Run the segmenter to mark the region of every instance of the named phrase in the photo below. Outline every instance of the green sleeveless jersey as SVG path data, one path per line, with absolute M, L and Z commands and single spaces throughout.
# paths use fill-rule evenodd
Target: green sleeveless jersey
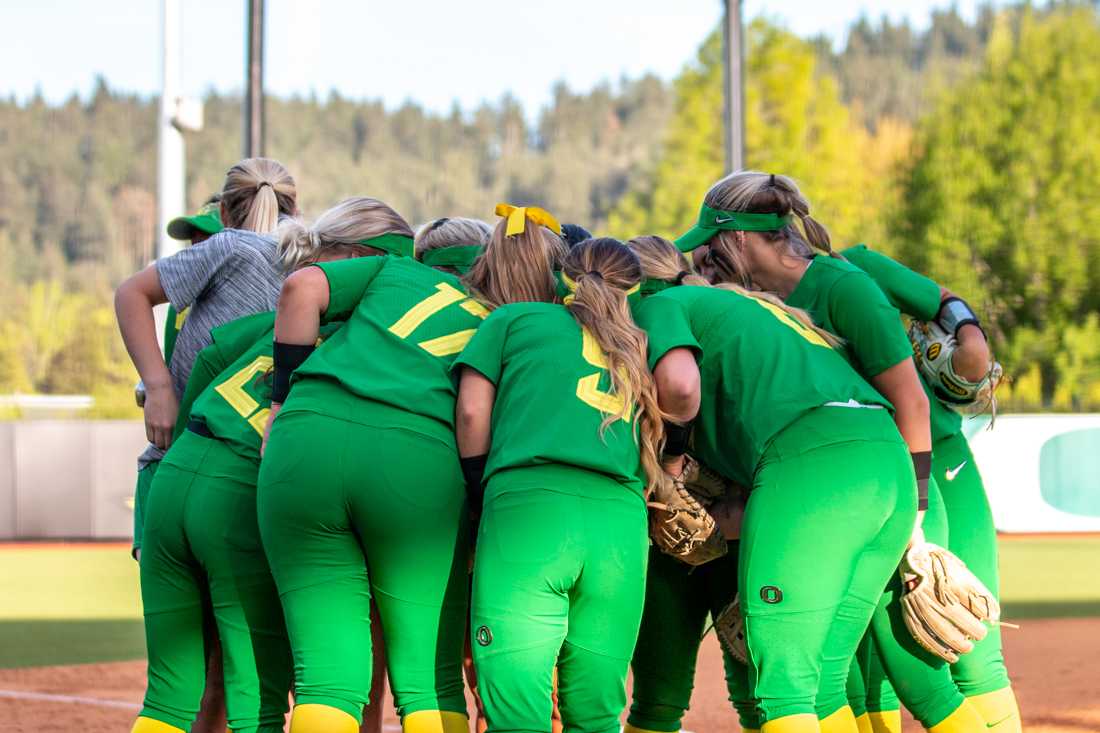
M 701 374 L 701 404 L 694 431 L 694 451 L 703 462 L 744 486 L 751 486 L 758 463 L 773 438 L 802 415 L 829 403 L 876 405 L 890 408 L 889 402 L 856 373 L 844 357 L 815 332 L 778 307 L 764 300 L 722 289 L 680 285 L 646 298 L 636 309 L 636 321 L 649 334 L 649 361 L 652 368 L 671 349 L 682 347 L 695 351 Z
M 932 280 L 913 271 L 885 255 L 872 251 L 864 245 L 858 245 L 841 251 L 842 255 L 874 279 L 886 296 L 902 313 L 921 321 L 933 321 L 938 314 L 941 301 L 940 286 Z M 938 399 L 922 375 L 922 382 L 930 404 L 930 424 L 933 442 L 959 433 L 962 428 L 962 419 L 959 413 Z
M 913 351 L 898 312 L 872 278 L 853 264 L 828 256 L 815 256 L 796 287 L 785 300 L 787 304 L 807 311 L 818 326 L 846 341 L 841 348 L 857 371 L 868 380 L 913 356 Z
M 622 401 L 612 392 L 604 354 L 591 334 L 582 328 L 563 305 L 544 303 L 519 303 L 502 306 L 491 313 L 452 366 L 456 376 L 463 366 L 475 369 L 498 388 L 492 414 L 492 443 L 486 468 L 486 478 L 507 469 L 553 464 L 559 464 L 602 473 L 641 495 L 644 485 L 632 409 L 628 419 L 616 419 L 601 431 L 601 426 L 607 416 L 619 411 Z
M 302 382 L 323 380 L 363 399 L 390 406 L 406 414 L 436 421 L 436 427 L 453 433 L 456 386 L 448 370 L 489 311 L 466 295 L 458 279 L 406 257 L 377 256 L 356 258 L 319 264 L 329 282 L 330 300 L 322 321 L 346 320 L 345 326 L 295 372 L 293 379 Z M 326 414 L 333 394 L 330 390 L 311 390 L 296 399 L 293 391 L 285 409 L 303 409 Z

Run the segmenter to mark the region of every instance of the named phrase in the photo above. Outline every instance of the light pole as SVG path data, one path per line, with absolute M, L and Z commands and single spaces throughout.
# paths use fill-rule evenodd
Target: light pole
M 178 0 L 162 0 L 162 82 L 158 121 L 157 245 L 155 254 L 158 258 L 171 255 L 180 248 L 180 243 L 167 235 L 167 223 L 185 211 L 185 195 L 184 186 L 185 164 L 184 141 L 182 133 L 175 123 L 180 96 L 180 9 Z
M 725 140 L 726 166 L 727 173 L 739 170 L 744 167 L 744 103 L 743 38 L 741 0 L 724 0 L 725 11 L 723 22 L 724 57 Z
M 259 157 L 264 154 L 265 142 L 263 71 L 264 19 L 265 0 L 247 0 L 247 46 L 245 76 L 246 86 L 244 113 L 244 130 L 243 151 L 245 157 Z

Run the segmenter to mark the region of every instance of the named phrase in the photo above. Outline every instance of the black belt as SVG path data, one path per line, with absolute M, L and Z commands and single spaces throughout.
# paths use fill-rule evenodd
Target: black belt
M 190 418 L 186 426 L 187 430 L 203 437 L 211 439 L 218 439 L 210 430 L 205 420 L 200 418 Z

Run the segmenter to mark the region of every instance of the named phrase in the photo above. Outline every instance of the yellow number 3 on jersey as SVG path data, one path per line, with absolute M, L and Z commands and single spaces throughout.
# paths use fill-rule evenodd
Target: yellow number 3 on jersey
M 582 357 L 589 364 L 602 370 L 578 379 L 576 391 L 576 396 L 586 404 L 605 414 L 622 414 L 622 418 L 626 423 L 631 420 L 632 409 L 623 410 L 624 406 L 624 397 L 599 390 L 600 379 L 608 367 L 606 357 L 597 341 L 587 329 L 582 329 Z

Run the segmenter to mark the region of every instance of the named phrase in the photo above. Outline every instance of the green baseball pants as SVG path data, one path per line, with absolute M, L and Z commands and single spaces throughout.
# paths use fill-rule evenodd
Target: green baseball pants
M 515 469 L 494 475 L 488 483 L 476 550 L 471 627 L 473 657 L 490 731 L 514 733 L 550 733 L 553 669 L 558 668 L 559 709 L 566 730 L 575 733 L 619 733 L 619 716 L 625 704 L 625 678 L 638 633 L 644 598 L 648 540 L 646 510 L 640 494 L 604 476 L 575 468 L 550 465 Z
M 148 497 L 140 571 L 148 655 L 148 687 L 141 715 L 187 731 L 198 712 L 205 682 L 204 617 L 212 610 L 224 656 L 224 680 L 229 727 L 236 733 L 258 731 L 274 733 L 282 731 L 291 679 L 291 656 L 278 597 L 261 544 L 256 515 L 255 464 L 236 455 L 222 442 L 185 431 L 161 462 Z
M 840 678 L 841 704 L 849 665 L 910 536 L 916 518 L 916 493 L 911 458 L 888 412 L 884 410 L 823 406 L 803 416 L 774 438 L 758 465 L 742 531 L 739 578 L 749 653 L 749 686 L 766 722 L 794 715 L 817 714 L 818 688 L 824 678 Z
M 654 546 L 650 548 L 644 611 L 638 640 L 631 663 L 633 677 L 632 700 L 628 721 L 630 725 L 643 730 L 675 732 L 680 730 L 682 717 L 689 708 L 699 647 L 710 618 L 717 616 L 737 596 L 738 542 L 730 542 L 727 555 L 694 568 L 667 555 Z M 722 650 L 730 700 L 738 710 L 742 728 L 759 729 L 761 722 L 748 688 L 747 669 Z
M 468 516 L 463 479 L 452 433 L 428 420 L 346 394 L 324 414 L 295 408 L 293 395 L 274 422 L 260 470 L 258 505 L 262 536 L 285 613 L 294 658 L 296 705 L 328 706 L 359 720 L 371 686 L 370 602 L 373 595 L 382 622 L 394 700 L 402 718 L 419 711 L 448 711 L 465 714 L 462 661 L 468 593 Z

